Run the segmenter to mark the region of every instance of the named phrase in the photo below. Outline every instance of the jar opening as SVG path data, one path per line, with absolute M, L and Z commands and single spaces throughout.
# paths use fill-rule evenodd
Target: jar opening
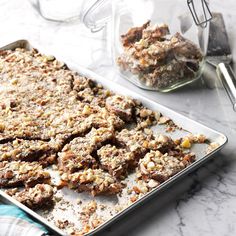
M 82 16 L 82 20 L 85 25 L 89 28 L 90 28 L 92 32 L 96 32 L 101 30 L 111 18 L 112 14 L 112 6 L 111 1 L 103 0 L 97 0 L 85 10 L 83 15 Z

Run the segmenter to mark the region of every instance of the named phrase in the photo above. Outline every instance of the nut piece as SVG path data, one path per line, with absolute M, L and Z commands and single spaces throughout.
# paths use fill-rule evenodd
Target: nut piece
M 216 149 L 220 146 L 220 144 L 216 142 L 211 142 L 208 146 L 206 152 L 208 155 L 210 153 Z
M 147 184 L 149 188 L 154 188 L 158 186 L 159 184 L 160 183 L 152 179 L 150 179 L 150 180 Z

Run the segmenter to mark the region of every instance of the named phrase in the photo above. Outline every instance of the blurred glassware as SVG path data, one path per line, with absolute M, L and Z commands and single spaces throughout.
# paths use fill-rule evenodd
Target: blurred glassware
M 40 15 L 47 20 L 53 21 L 66 22 L 74 21 L 79 19 L 81 10 L 83 7 L 84 1 L 78 0 L 72 0 L 68 1 L 62 0 L 34 0 L 36 1 L 31 1 L 36 9 L 37 9 Z
M 68 23 L 77 21 L 83 23 L 94 32 L 101 30 L 105 26 L 107 21 L 111 18 L 112 12 L 112 6 L 111 1 L 103 0 L 66 0 L 30 0 L 32 5 L 40 15 L 40 16 L 49 21 L 62 22 Z

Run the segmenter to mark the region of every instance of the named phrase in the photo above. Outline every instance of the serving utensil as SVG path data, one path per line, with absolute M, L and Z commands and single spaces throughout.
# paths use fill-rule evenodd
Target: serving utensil
M 216 67 L 216 71 L 218 76 L 222 83 L 230 99 L 233 106 L 234 111 L 236 111 L 236 78 L 234 73 L 230 65 L 233 60 L 226 30 L 222 14 L 220 13 L 213 13 L 213 17 L 210 22 L 209 43 L 208 42 L 207 59 L 206 57 L 207 62 Z

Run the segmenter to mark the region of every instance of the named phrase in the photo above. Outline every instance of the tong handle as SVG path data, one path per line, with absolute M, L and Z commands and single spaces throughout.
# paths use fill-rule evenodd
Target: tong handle
M 218 64 L 218 65 L 216 70 L 217 74 L 222 82 L 223 85 L 230 99 L 233 106 L 234 111 L 236 111 L 236 78 L 234 73 L 230 65 L 228 64 L 222 63 Z

